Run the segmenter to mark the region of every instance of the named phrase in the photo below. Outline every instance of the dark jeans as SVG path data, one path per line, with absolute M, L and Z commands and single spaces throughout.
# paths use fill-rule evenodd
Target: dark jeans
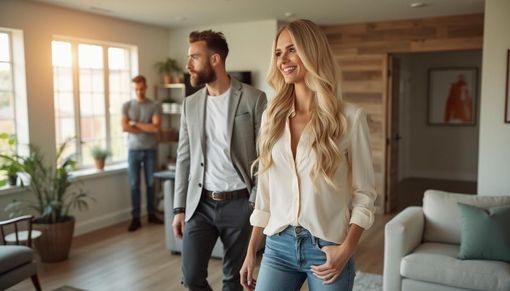
M 224 246 L 223 271 L 223 291 L 242 291 L 239 272 L 243 262 L 249 241 L 251 229 L 249 222 L 249 217 L 252 211 L 249 205 L 248 197 L 226 201 L 216 201 L 203 195 L 197 209 L 189 221 L 185 225 L 183 240 L 182 261 L 183 281 L 183 285 L 193 291 L 204 290 L 212 290 L 207 281 L 207 269 L 212 250 L 219 236 Z
M 143 165 L 146 188 L 147 202 L 147 210 L 149 215 L 154 214 L 155 213 L 154 200 L 154 180 L 153 176 L 156 168 L 156 150 L 151 149 L 147 150 L 129 150 L 128 157 L 128 176 L 131 190 L 132 212 L 132 219 L 140 219 L 140 205 L 141 201 L 140 184 L 141 178 L 140 180 L 141 169 Z

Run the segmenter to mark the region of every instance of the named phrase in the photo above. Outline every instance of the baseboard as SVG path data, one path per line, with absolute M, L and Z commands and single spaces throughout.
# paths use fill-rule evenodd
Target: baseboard
M 100 217 L 96 217 L 82 221 L 77 220 L 75 227 L 74 236 L 82 235 L 83 234 L 104 228 L 121 222 L 126 221 L 131 219 L 131 208 L 124 209 L 113 213 L 109 213 L 101 216 Z M 142 210 L 142 216 L 147 213 L 143 210 Z M 142 209 L 146 208 L 142 204 Z

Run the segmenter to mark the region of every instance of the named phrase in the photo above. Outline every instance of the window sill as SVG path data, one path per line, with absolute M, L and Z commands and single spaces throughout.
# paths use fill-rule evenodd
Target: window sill
M 100 177 L 122 173 L 127 172 L 127 163 L 118 163 L 120 164 L 109 165 L 105 166 L 105 170 L 99 170 L 94 168 L 90 168 L 78 170 L 71 172 L 70 175 L 73 178 L 80 180 L 90 179 Z M 19 185 L 15 186 L 8 186 L 0 187 L 0 196 L 9 195 L 25 192 L 30 190 L 24 188 L 29 188 L 28 181 L 27 183 L 24 179 L 25 187 Z
M 105 170 L 99 170 L 95 168 L 91 168 L 76 170 L 72 172 L 71 173 L 71 177 L 82 180 L 87 179 L 105 176 L 121 173 L 126 172 L 128 167 L 127 163 L 118 163 L 120 164 L 106 165 L 104 169 Z
M 20 185 L 13 186 L 5 185 L 7 186 L 0 187 L 0 196 L 19 193 L 26 191 L 23 187 L 19 186 Z

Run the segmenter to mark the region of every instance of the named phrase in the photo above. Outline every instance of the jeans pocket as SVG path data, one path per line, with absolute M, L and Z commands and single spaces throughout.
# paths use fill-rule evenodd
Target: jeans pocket
M 334 245 L 335 246 L 339 245 L 337 244 L 336 243 L 321 239 L 317 237 L 315 237 L 314 240 L 315 240 L 314 244 L 317 248 L 322 249 L 322 247 Z

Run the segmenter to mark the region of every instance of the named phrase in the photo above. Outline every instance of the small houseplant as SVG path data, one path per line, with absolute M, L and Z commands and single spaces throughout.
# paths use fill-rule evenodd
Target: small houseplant
M 155 65 L 156 70 L 160 73 L 163 77 L 164 84 L 168 84 L 172 83 L 172 76 L 177 75 L 175 74 L 179 75 L 182 71 L 182 69 L 179 65 L 176 60 L 171 58 L 167 58 L 165 61 L 157 62 Z
M 0 153 L 0 171 L 4 172 L 4 177 L 0 179 L 0 187 L 7 185 L 14 186 L 17 184 L 18 172 L 20 170 L 16 161 L 15 152 L 13 148 L 16 142 L 15 136 L 11 135 L 7 133 L 0 133 L 0 140 L 2 141 L 2 145 L 6 150 Z M 10 159 L 3 158 L 5 157 Z
M 111 152 L 107 149 L 103 147 L 97 145 L 92 147 L 90 152 L 95 161 L 96 168 L 103 171 L 104 167 L 106 158 L 111 155 Z
M 13 158 L 2 155 L 1 157 L 15 163 L 23 174 L 29 179 L 28 185 L 21 183 L 22 187 L 27 188 L 29 192 L 33 194 L 34 199 L 26 200 L 15 200 L 8 204 L 5 210 L 13 216 L 29 213 L 37 212 L 33 228 L 41 231 L 42 235 L 35 243 L 42 260 L 46 262 L 54 262 L 65 260 L 68 256 L 73 238 L 75 219 L 70 214 L 70 209 L 87 209 L 88 202 L 91 198 L 84 190 L 77 186 L 77 181 L 69 173 L 75 168 L 76 162 L 73 157 L 61 158 L 69 140 L 58 149 L 55 161 L 48 165 L 44 156 L 38 147 L 29 145 L 30 153 L 26 156 L 17 155 Z

